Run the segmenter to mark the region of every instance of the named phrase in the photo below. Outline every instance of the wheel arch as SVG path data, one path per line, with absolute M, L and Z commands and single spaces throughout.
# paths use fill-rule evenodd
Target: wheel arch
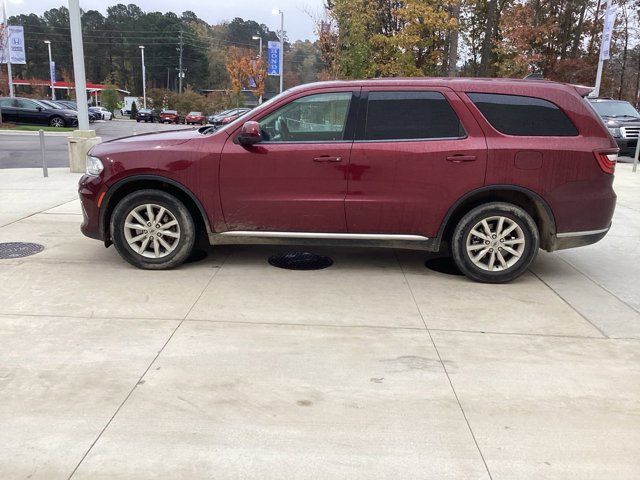
M 187 187 L 176 181 L 160 175 L 133 175 L 120 180 L 114 184 L 107 190 L 100 209 L 99 226 L 101 236 L 106 246 L 111 244 L 109 225 L 113 210 L 120 200 L 130 193 L 143 189 L 155 189 L 172 194 L 184 203 L 192 216 L 195 224 L 197 233 L 204 233 L 208 236 L 212 232 L 206 212 L 198 198 Z
M 457 223 L 467 212 L 476 207 L 483 204 L 496 201 L 501 201 L 514 204 L 522 208 L 532 216 L 539 230 L 540 236 L 540 247 L 546 250 L 552 249 L 552 244 L 556 231 L 555 218 L 549 205 L 540 195 L 526 188 L 512 185 L 488 185 L 469 192 L 459 199 L 448 211 L 439 229 L 437 239 L 438 245 L 443 242 L 448 243 Z

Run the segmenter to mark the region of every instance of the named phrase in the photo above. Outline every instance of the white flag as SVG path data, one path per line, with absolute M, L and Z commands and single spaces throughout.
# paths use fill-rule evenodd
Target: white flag
M 617 5 L 610 5 L 605 15 L 605 19 L 602 40 L 601 47 L 600 60 L 608 60 L 610 57 L 610 46 L 613 28 L 615 21 L 617 13 Z

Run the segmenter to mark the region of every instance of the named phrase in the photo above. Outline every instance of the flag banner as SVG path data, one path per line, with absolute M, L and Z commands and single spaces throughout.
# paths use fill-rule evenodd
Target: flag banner
M 26 64 L 26 60 L 24 36 L 24 28 L 21 26 L 8 26 L 3 29 L 3 33 L 2 39 L 0 42 L 0 63 L 6 64 L 9 57 L 12 64 Z
M 617 6 L 611 5 L 607 11 L 605 15 L 605 20 L 602 39 L 601 51 L 600 60 L 608 60 L 610 57 L 610 46 L 612 35 L 613 28 L 615 21 L 617 13 Z
M 281 46 L 280 42 L 272 41 L 268 41 L 268 59 L 267 74 L 273 76 L 280 76 L 280 64 Z
M 51 62 L 50 63 L 50 79 L 52 84 L 55 84 L 56 80 L 55 67 L 55 62 L 53 61 Z

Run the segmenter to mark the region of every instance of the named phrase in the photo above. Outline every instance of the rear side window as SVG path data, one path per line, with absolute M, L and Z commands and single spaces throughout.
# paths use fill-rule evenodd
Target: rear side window
M 577 136 L 578 132 L 575 126 L 562 110 L 556 105 L 546 100 L 530 97 L 500 94 L 468 93 L 469 97 L 482 113 L 489 123 L 497 130 L 505 134 L 523 136 Z
M 361 140 L 400 140 L 446 138 L 459 138 L 465 136 L 465 132 L 457 116 L 443 94 L 435 92 L 399 91 L 385 91 L 383 92 L 369 92 L 364 129 Z

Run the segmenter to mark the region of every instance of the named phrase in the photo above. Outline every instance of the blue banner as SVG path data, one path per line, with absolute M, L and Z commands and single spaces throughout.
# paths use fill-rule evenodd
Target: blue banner
M 268 62 L 267 67 L 267 74 L 273 76 L 280 76 L 280 62 L 281 46 L 280 42 L 272 41 L 268 41 L 268 53 L 267 58 Z
M 55 64 L 55 62 L 53 61 L 51 62 L 50 63 L 50 75 L 51 83 L 54 84 L 56 83 Z

